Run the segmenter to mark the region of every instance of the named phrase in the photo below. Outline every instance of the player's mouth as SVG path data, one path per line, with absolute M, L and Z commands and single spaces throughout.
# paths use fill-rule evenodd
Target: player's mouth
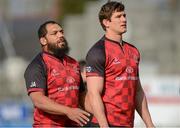
M 65 41 L 61 40 L 59 40 L 58 39 L 57 44 L 59 47 L 64 47 L 65 45 Z
M 121 25 L 121 26 L 126 28 L 126 24 L 125 24 Z
M 65 45 L 65 39 L 64 38 L 60 38 L 57 42 L 58 46 L 60 47 L 64 47 Z

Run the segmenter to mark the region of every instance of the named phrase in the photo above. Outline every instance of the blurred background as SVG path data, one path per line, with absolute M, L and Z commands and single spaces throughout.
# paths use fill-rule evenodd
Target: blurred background
M 104 32 L 101 27 L 98 20 L 98 13 L 102 5 L 108 1 L 106 0 L 0 0 L 0 89 L 0 127 L 9 127 L 13 126 L 24 127 L 31 127 L 32 121 L 33 106 L 27 94 L 23 75 L 26 67 L 32 59 L 41 49 L 38 39 L 37 32 L 38 26 L 47 20 L 55 20 L 62 24 L 67 39 L 71 48 L 70 55 L 78 60 L 84 59 L 88 50 L 97 40 L 103 36 Z M 154 122 L 156 126 L 167 127 L 180 127 L 180 43 L 179 39 L 180 33 L 180 0 L 122 0 L 126 7 L 126 10 L 128 22 L 128 31 L 124 36 L 124 40 L 133 44 L 140 50 L 141 55 L 140 74 L 142 85 L 146 93 L 147 99 L 149 103 L 149 108 Z M 135 122 L 135 127 L 141 127 L 145 125 L 136 113 Z

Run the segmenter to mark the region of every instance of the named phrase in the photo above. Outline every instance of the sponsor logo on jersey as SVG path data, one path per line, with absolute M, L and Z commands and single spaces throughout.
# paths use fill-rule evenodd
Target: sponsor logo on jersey
M 120 77 L 116 77 L 115 80 L 117 81 L 130 80 L 138 80 L 139 77 L 131 76 L 124 76 Z
M 134 69 L 130 66 L 129 65 L 126 69 L 126 72 L 129 73 L 129 74 L 134 72 Z
M 92 72 L 92 67 L 91 66 L 87 66 L 86 68 L 86 72 Z
M 67 86 L 65 87 L 60 87 L 59 86 L 58 91 L 62 92 L 65 91 L 75 90 L 79 90 L 79 86 Z
M 71 84 L 75 82 L 75 79 L 73 77 L 69 76 L 66 78 L 66 83 Z
M 30 86 L 31 88 L 36 87 L 37 87 L 36 83 L 33 81 L 32 81 Z

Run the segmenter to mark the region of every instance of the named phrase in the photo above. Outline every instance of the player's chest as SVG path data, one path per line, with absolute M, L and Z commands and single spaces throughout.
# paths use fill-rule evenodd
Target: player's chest
M 61 85 L 65 86 L 72 85 L 77 85 L 79 83 L 80 79 L 80 70 L 77 65 L 72 64 L 68 63 L 67 62 L 65 66 L 63 63 L 61 63 L 58 62 L 53 64 L 48 63 L 47 66 L 47 76 L 48 80 L 47 82 L 49 86 L 52 85 L 60 86 Z
M 106 52 L 105 50 L 106 56 L 106 63 L 105 68 L 106 66 L 106 71 L 115 72 L 131 72 L 138 69 L 139 61 L 139 55 L 131 49 L 128 49 L 128 48 L 124 46 L 125 47 L 116 46 L 113 46 L 106 48 Z

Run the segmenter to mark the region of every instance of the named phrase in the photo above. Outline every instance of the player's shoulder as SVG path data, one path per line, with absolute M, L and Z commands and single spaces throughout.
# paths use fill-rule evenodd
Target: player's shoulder
M 43 67 L 44 65 L 43 58 L 42 57 L 42 53 L 37 54 L 33 59 L 32 59 L 30 63 L 27 67 L 25 72 L 32 71 L 32 70 L 36 70 Z
M 89 49 L 88 54 L 90 54 L 97 55 L 102 53 L 103 51 L 104 53 L 104 46 L 105 38 L 103 37 L 99 40 Z
M 133 44 L 123 41 L 123 42 L 127 47 L 128 45 L 128 48 L 130 51 L 138 56 L 140 56 L 140 53 L 137 47 L 136 48 Z
M 138 50 L 138 48 L 132 44 L 128 42 L 124 41 L 122 42 L 128 46 L 128 47 L 133 49 Z

